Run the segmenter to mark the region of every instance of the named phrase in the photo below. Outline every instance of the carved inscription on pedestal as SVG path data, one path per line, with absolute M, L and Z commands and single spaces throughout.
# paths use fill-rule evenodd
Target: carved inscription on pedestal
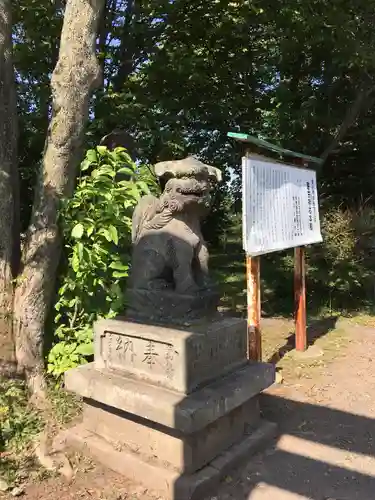
M 102 338 L 102 356 L 107 368 L 147 375 L 151 377 L 172 379 L 175 373 L 176 367 L 176 361 L 178 363 L 179 353 L 172 344 L 150 339 L 130 335 L 126 335 L 107 331 Z
M 238 364 L 245 360 L 246 354 L 246 330 L 239 331 L 229 334 L 225 328 L 217 331 L 215 335 L 210 336 L 208 343 L 196 336 L 192 338 L 188 348 L 188 353 L 190 372 L 195 379 L 207 379 L 213 374 L 222 372 L 223 368 Z
M 245 320 L 221 318 L 213 322 L 206 322 L 183 330 L 116 320 L 105 320 L 95 328 L 95 362 L 98 369 L 102 370 L 107 368 L 144 381 L 188 394 L 205 384 L 235 369 L 246 362 L 247 333 Z

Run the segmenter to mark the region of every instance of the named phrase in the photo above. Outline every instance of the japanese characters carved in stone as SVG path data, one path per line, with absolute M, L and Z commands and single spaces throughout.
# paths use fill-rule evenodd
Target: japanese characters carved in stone
M 200 317 L 216 310 L 218 295 L 209 277 L 208 264 L 208 251 L 201 232 L 200 219 L 208 213 L 210 206 L 210 192 L 214 184 L 221 181 L 221 171 L 211 166 L 206 165 L 191 156 L 183 160 L 158 163 L 155 167 L 155 172 L 164 188 L 160 198 L 149 195 L 142 198 L 134 211 L 133 220 L 133 249 L 131 279 L 128 300 L 129 304 L 128 315 L 151 319 L 183 321 Z

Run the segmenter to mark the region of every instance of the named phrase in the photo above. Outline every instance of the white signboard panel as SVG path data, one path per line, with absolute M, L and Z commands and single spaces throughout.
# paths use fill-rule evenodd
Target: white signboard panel
M 320 226 L 316 177 L 315 171 L 274 162 L 271 160 L 249 156 L 243 158 L 242 166 L 243 194 L 243 239 L 244 249 L 248 255 L 255 256 L 294 247 L 302 246 L 322 241 Z

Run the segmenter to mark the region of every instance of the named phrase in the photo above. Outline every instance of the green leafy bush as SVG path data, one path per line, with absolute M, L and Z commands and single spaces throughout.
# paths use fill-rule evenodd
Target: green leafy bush
M 359 311 L 372 309 L 375 297 L 374 292 L 375 246 L 375 212 L 371 206 L 364 206 L 359 209 L 344 209 L 340 207 L 330 207 L 321 211 L 321 227 L 323 242 L 309 246 L 306 253 L 307 267 L 306 279 L 307 283 L 307 297 L 309 314 L 316 314 L 340 312 L 344 314 L 354 314 Z M 262 272 L 263 286 L 268 301 L 266 305 L 268 314 L 290 314 L 293 310 L 293 270 L 294 266 L 293 249 L 285 252 L 279 252 L 262 257 Z
M 131 220 L 133 210 L 141 195 L 149 192 L 148 183 L 156 187 L 149 172 L 137 167 L 125 150 L 120 148 L 110 151 L 105 147 L 99 146 L 95 149 L 89 150 L 81 166 L 81 174 L 73 197 L 64 203 L 60 215 L 67 258 L 55 308 L 56 314 L 54 320 L 56 327 L 55 335 L 58 341 L 52 348 L 48 356 L 48 372 L 58 376 L 73 367 L 86 362 L 93 353 L 93 323 L 99 316 L 108 318 L 113 317 L 125 309 L 124 291 L 130 263 L 131 245 Z
M 371 306 L 374 299 L 373 282 L 374 278 L 375 222 L 375 213 L 372 207 L 363 206 L 358 210 L 350 209 L 344 210 L 339 207 L 332 208 L 323 213 L 321 224 L 323 240 L 322 244 L 311 246 L 308 251 L 308 282 L 310 298 L 324 309 L 346 311 L 351 312 Z

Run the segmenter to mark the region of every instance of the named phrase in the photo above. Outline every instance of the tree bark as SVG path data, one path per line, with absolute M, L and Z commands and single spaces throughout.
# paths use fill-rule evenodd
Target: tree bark
M 37 186 L 30 225 L 27 232 L 22 258 L 22 265 L 15 293 L 14 316 L 16 340 L 16 355 L 19 366 L 24 370 L 28 383 L 29 389 L 34 396 L 44 396 L 44 373 L 43 352 L 44 328 L 54 291 L 56 273 L 61 251 L 61 242 L 58 226 L 58 210 L 60 201 L 64 198 L 72 195 L 75 183 L 77 168 L 82 150 L 85 126 L 88 116 L 90 95 L 100 83 L 100 69 L 95 52 L 96 38 L 104 0 L 67 0 L 60 44 L 59 58 L 51 79 L 52 95 L 52 116 L 48 131 L 40 176 Z
M 16 370 L 15 355 L 15 349 L 12 324 L 13 304 L 13 277 L 12 270 L 17 267 L 17 263 L 13 261 L 14 255 L 17 259 L 17 242 L 20 236 L 15 233 L 18 228 L 18 209 L 16 205 L 18 184 L 17 159 L 17 115 L 14 72 L 12 58 L 12 35 L 11 4 L 10 0 L 0 0 L 0 215 L 0 348 L 0 374 L 10 375 Z

